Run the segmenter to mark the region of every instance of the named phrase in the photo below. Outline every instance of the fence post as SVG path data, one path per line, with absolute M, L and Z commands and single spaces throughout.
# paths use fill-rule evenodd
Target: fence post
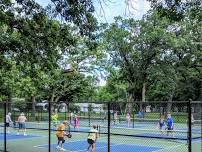
M 48 113 L 48 121 L 49 119 L 48 124 L 49 122 L 48 127 L 48 135 L 49 133 L 48 138 L 48 151 L 51 152 L 51 103 L 49 100 Z
M 6 102 L 4 102 L 4 151 L 6 152 L 7 151 L 7 147 L 6 134 Z
M 89 123 L 89 128 L 91 125 L 91 114 L 90 116 L 91 112 L 89 108 L 88 107 L 88 111 Z
M 108 152 L 110 152 L 110 123 L 111 119 L 110 106 L 110 102 L 108 102 Z
M 191 152 L 192 150 L 192 130 L 191 119 L 191 115 L 192 111 L 191 102 L 193 100 L 189 99 L 187 106 L 188 110 L 188 152 Z
M 40 113 L 39 115 L 40 109 L 38 112 L 38 124 L 40 121 L 40 115 L 39 117 Z
M 133 129 L 134 127 L 135 122 L 134 124 L 135 119 L 134 121 L 135 117 L 135 111 L 131 112 L 133 113 L 132 117 L 133 115 Z

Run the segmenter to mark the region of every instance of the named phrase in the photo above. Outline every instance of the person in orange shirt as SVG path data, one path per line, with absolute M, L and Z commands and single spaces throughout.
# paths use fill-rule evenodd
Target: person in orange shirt
M 68 135 L 67 134 L 65 131 L 65 129 L 68 124 L 69 123 L 65 120 L 64 119 L 63 123 L 58 126 L 57 129 L 56 135 L 58 139 L 58 141 L 56 149 L 63 151 L 65 151 L 65 148 L 64 150 L 63 145 L 65 142 L 64 136 Z

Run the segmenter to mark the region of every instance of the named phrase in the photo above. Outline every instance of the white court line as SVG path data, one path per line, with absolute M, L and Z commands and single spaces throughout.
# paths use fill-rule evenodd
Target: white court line
M 35 138 L 45 138 L 46 137 L 47 138 L 48 136 L 41 136 L 41 135 L 32 135 L 32 134 L 28 134 L 27 136 L 24 136 L 23 134 L 17 135 L 17 134 L 12 134 L 11 133 L 7 135 L 11 135 L 11 136 L 18 136 L 19 138 L 15 138 L 15 139 L 7 139 L 7 141 L 9 140 L 9 141 L 13 141 L 14 140 L 15 141 L 15 140 L 29 140 L 29 139 L 35 139 Z M 32 137 L 29 137 L 29 136 L 32 136 Z M 22 138 L 20 138 L 21 136 Z M 22 135 L 23 135 L 23 136 Z
M 160 149 L 155 151 L 155 152 L 159 152 L 163 150 L 174 148 L 179 147 L 183 145 L 186 145 L 184 144 L 179 144 L 181 145 L 171 146 L 166 148 L 160 147 L 159 146 L 157 147 L 162 148 Z M 135 146 L 135 145 L 138 146 L 145 146 L 147 145 L 135 144 L 126 144 L 123 143 L 119 144 L 114 144 L 109 146 L 113 146 L 126 145 Z M 41 148 L 48 148 L 43 146 L 49 145 L 47 144 L 40 144 L 42 145 L 37 145 L 32 147 Z M 81 141 L 85 141 L 83 140 L 76 140 L 67 142 L 68 143 L 72 143 Z M 85 149 L 81 149 L 83 150 L 73 151 L 70 152 L 81 152 L 87 150 Z M 156 140 L 152 141 L 156 143 L 161 143 L 162 145 L 162 141 L 154 141 Z M 101 147 L 96 147 L 100 149 L 102 148 L 106 148 L 108 146 L 103 146 Z M 98 139 L 107 138 L 105 137 L 101 137 Z M 152 146 L 152 147 L 156 147 L 156 146 Z M 138 139 L 141 140 L 143 139 Z M 195 141 L 198 142 L 200 141 Z
M 47 147 L 41 147 L 44 146 L 48 145 L 48 143 L 46 144 L 42 144 L 34 146 L 32 147 L 45 148 Z M 70 141 L 67 143 L 71 143 L 81 141 L 85 141 L 83 140 L 73 140 L 75 141 Z
M 113 145 L 109 145 L 111 146 L 109 147 L 122 145 L 135 146 L 141 146 L 145 147 L 147 145 L 133 144 L 124 144 L 126 143 L 117 144 L 113 143 Z M 49 144 L 43 144 L 35 146 L 32 147 L 41 148 L 46 148 L 48 147 L 44 147 L 42 146 L 46 146 Z M 73 151 L 70 152 L 82 152 L 88 150 L 86 149 L 82 149 L 81 150 Z M 99 146 L 101 147 L 96 147 L 96 149 L 97 149 L 107 148 L 109 146 Z M 81 141 L 85 141 L 83 140 L 74 140 L 76 141 L 71 141 L 67 143 L 72 143 Z M 151 147 L 155 147 L 157 146 L 153 146 Z M 101 138 L 103 138 L 102 136 Z

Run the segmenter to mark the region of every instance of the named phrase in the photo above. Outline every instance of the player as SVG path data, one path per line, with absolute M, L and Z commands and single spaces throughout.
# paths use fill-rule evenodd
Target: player
M 194 121 L 195 122 L 193 114 L 191 114 L 191 124 L 194 125 Z
M 114 124 L 117 125 L 119 123 L 117 111 L 114 113 Z
M 23 111 L 18 118 L 17 123 L 18 121 L 19 127 L 19 129 L 17 135 L 19 135 L 21 130 L 22 131 L 24 132 L 24 136 L 28 135 L 26 133 L 25 121 L 27 120 L 27 119 L 24 114 Z
M 131 119 L 130 113 L 128 113 L 127 112 L 126 117 L 127 126 L 130 127 Z
M 165 129 L 164 126 L 165 128 L 164 116 L 162 115 L 159 120 L 158 125 L 159 128 L 162 134 L 163 134 L 163 130 Z
M 106 119 L 107 121 L 107 117 L 108 113 L 105 111 L 104 110 L 103 117 L 103 123 Z
M 74 115 L 72 111 L 70 114 L 70 124 L 73 124 L 73 121 Z
M 58 126 L 57 129 L 56 135 L 58 140 L 57 147 L 56 148 L 57 150 L 66 151 L 63 146 L 64 146 L 65 141 L 64 137 L 68 134 L 65 132 L 65 129 L 68 124 L 69 123 L 65 120 L 64 119 L 63 123 Z
M 173 137 L 174 136 L 173 133 L 172 129 L 173 131 L 173 120 L 170 113 L 169 115 L 168 113 L 167 118 L 167 137 L 171 132 Z
M 6 124 L 5 124 L 7 128 L 7 133 L 10 133 L 9 128 L 13 122 L 12 123 L 11 117 L 11 113 L 9 112 L 6 116 Z
M 77 130 L 75 129 L 79 130 L 78 122 L 79 123 L 77 112 L 76 114 L 75 112 L 74 119 L 74 130 Z
M 51 120 L 55 128 L 56 126 L 57 128 L 58 116 L 57 114 L 53 112 L 51 116 Z
M 98 137 L 98 130 L 96 129 L 96 125 L 93 125 L 89 132 L 87 139 L 87 141 L 89 145 L 87 149 L 89 151 L 90 148 L 90 152 L 94 152 L 95 147 L 95 143 Z

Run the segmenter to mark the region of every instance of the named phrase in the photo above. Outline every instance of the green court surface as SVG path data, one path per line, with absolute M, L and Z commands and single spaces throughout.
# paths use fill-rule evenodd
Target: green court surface
M 111 142 L 110 146 L 112 152 L 137 152 L 188 152 L 188 147 L 186 139 L 186 132 L 182 130 L 185 129 L 186 125 L 182 126 L 181 123 L 182 131 L 176 132 L 173 137 L 166 138 L 166 131 L 163 135 L 158 131 L 151 128 L 151 126 L 145 129 L 145 127 L 141 129 L 137 128 L 111 127 L 111 131 L 112 135 L 110 137 L 110 142 Z M 27 129 L 27 136 L 20 135 L 16 135 L 17 131 L 16 129 L 11 128 L 9 134 L 7 134 L 7 150 L 10 152 L 48 152 L 48 130 L 44 130 L 48 126 L 43 126 L 42 130 L 36 129 Z M 86 140 L 89 128 L 90 127 L 83 127 L 79 129 L 79 132 L 72 132 L 72 138 L 70 139 L 66 138 L 65 147 L 67 150 L 67 152 L 73 151 L 76 152 L 84 152 L 87 144 Z M 95 152 L 107 152 L 107 140 L 108 142 L 107 133 L 107 128 L 103 126 L 99 128 L 100 132 L 100 136 L 97 142 Z M 196 132 L 193 136 L 192 146 L 193 152 L 201 152 L 202 148 L 201 143 L 201 138 L 193 138 L 196 137 L 201 137 L 201 132 Z M 56 151 L 55 147 L 56 147 L 57 140 L 55 134 L 54 127 L 51 132 L 51 151 L 54 152 Z M 0 137 L 0 141 L 1 145 L 0 150 L 3 150 L 4 140 L 3 127 L 1 127 Z M 194 128 L 197 130 L 200 128 Z M 119 134 L 125 134 L 123 135 Z

